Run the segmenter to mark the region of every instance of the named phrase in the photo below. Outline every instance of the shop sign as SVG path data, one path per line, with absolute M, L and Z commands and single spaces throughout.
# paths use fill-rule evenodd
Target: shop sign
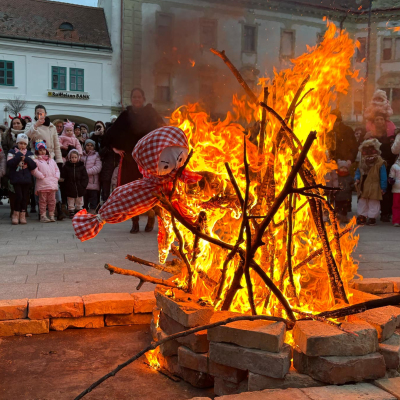
M 64 92 L 48 91 L 48 96 L 51 97 L 58 97 L 65 98 L 78 99 L 89 100 L 91 95 L 87 94 L 74 93 Z

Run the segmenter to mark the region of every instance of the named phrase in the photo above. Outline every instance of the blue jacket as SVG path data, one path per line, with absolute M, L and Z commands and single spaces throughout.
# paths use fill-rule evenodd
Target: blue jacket
M 23 154 L 15 149 L 11 149 L 8 154 L 8 159 L 12 154 L 12 158 L 7 160 L 7 166 L 9 170 L 9 176 L 11 185 L 26 184 L 32 184 L 32 178 L 31 171 L 37 168 L 35 161 L 30 157 L 33 157 L 33 153 L 28 150 L 25 155 L 25 158 L 23 162 L 28 168 L 21 168 L 20 164 Z
M 388 184 L 387 173 L 385 164 L 383 164 L 380 169 L 379 171 L 380 175 L 380 186 L 383 191 L 386 192 Z M 357 168 L 355 175 L 355 180 L 361 180 L 361 174 L 359 168 Z

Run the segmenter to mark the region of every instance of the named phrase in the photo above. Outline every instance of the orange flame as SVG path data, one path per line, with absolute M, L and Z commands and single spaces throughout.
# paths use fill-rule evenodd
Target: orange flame
M 195 60 L 189 59 L 189 64 L 190 62 L 192 68 L 193 67 L 195 66 Z
M 156 369 L 156 370 L 160 368 L 160 364 L 158 360 L 159 348 L 158 346 L 157 348 L 153 350 L 149 350 L 149 351 L 145 353 L 146 358 L 151 368 Z

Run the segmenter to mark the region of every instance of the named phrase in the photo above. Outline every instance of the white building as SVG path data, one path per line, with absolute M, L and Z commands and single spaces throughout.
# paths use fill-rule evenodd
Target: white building
M 55 118 L 67 118 L 75 122 L 86 122 L 91 130 L 95 121 L 109 121 L 111 116 L 120 106 L 117 99 L 113 99 L 112 58 L 112 48 L 104 12 L 101 8 L 80 6 L 50 1 L 32 0 L 0 0 L 0 111 L 0 122 L 8 122 L 7 99 L 21 98 L 27 102 L 27 107 L 21 114 L 34 116 L 34 109 L 37 104 L 45 105 L 51 120 Z

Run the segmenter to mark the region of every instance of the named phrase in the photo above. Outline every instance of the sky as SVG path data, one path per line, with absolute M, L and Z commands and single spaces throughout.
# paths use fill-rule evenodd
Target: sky
M 97 0 L 52 0 L 55 1 L 60 1 L 66 3 L 77 4 L 81 5 L 97 7 Z

